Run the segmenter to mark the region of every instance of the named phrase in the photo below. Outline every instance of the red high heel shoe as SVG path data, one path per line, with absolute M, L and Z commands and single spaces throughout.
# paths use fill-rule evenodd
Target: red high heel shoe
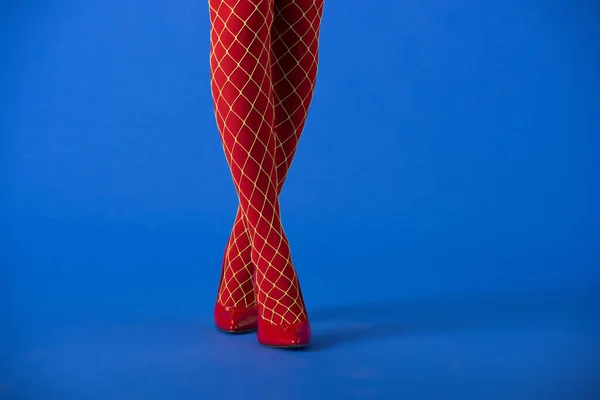
M 249 241 L 245 242 L 245 227 L 238 211 L 232 232 L 224 253 L 222 264 L 222 268 L 214 312 L 214 322 L 218 330 L 230 333 L 243 333 L 257 330 L 257 311 L 252 278 L 254 267 L 245 263 L 250 257 Z
M 251 306 L 246 308 L 242 307 L 226 307 L 217 302 L 214 311 L 214 321 L 217 328 L 221 331 L 229 333 L 246 333 L 256 330 L 258 325 L 257 318 L 257 311 L 256 306 Z
M 298 290 L 301 303 L 301 308 L 305 318 L 303 322 L 292 324 L 284 322 L 280 325 L 273 324 L 259 315 L 258 320 L 258 327 L 257 338 L 259 343 L 266 346 L 276 348 L 302 348 L 308 346 L 312 333 L 301 289 L 298 281 Z M 254 281 L 256 288 L 256 275 Z M 259 306 L 257 310 L 262 310 Z
M 308 320 L 299 324 L 289 324 L 275 325 L 259 317 L 258 322 L 258 342 L 268 347 L 281 348 L 300 348 L 308 346 L 311 336 L 311 327 Z

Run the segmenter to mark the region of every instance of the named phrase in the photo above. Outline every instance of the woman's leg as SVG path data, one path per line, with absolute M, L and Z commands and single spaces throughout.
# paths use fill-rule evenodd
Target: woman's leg
M 278 195 L 275 154 L 277 146 L 276 137 L 273 132 L 274 110 L 271 76 L 271 27 L 273 19 L 273 0 L 209 0 L 211 23 L 211 64 L 212 90 L 218 127 L 220 131 L 224 149 L 239 199 L 244 224 L 248 230 L 252 262 L 256 268 L 254 275 L 259 318 L 259 341 L 268 345 L 302 345 L 308 342 L 310 331 L 296 273 L 292 263 L 289 245 L 281 223 Z
M 276 155 L 278 174 L 278 187 L 281 191 L 291 164 L 306 121 L 315 86 L 318 64 L 319 36 L 324 0 L 275 0 L 274 19 L 272 30 L 272 74 L 275 104 L 275 130 L 279 143 Z

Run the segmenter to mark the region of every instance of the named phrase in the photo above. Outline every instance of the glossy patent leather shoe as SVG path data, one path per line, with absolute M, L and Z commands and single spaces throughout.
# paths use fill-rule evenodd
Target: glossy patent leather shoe
M 311 328 L 308 320 L 299 324 L 291 324 L 275 325 L 263 319 L 259 318 L 258 323 L 258 342 L 268 347 L 281 348 L 300 348 L 308 346 L 311 336 Z
M 257 311 L 256 306 L 246 307 L 227 307 L 217 303 L 214 310 L 214 321 L 217 328 L 221 331 L 229 333 L 244 333 L 253 331 L 257 329 Z

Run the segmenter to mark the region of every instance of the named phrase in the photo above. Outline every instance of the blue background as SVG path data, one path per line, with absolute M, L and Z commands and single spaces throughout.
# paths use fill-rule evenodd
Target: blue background
M 597 323 L 600 252 L 600 12 L 597 1 L 537 0 L 474 1 L 470 0 L 326 1 L 322 30 L 319 80 L 307 126 L 282 196 L 283 216 L 313 323 L 314 345 L 306 352 L 285 352 L 259 347 L 253 335 L 230 337 L 214 331 L 212 317 L 222 253 L 236 210 L 236 198 L 215 125 L 210 94 L 208 62 L 208 14 L 206 1 L 126 0 L 51 1 L 0 0 L 0 399 L 210 399 L 214 398 L 515 399 L 593 399 L 600 366 Z

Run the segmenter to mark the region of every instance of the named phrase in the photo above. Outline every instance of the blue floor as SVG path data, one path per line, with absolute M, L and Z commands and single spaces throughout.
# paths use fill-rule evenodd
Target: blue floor
M 283 351 L 260 347 L 253 334 L 237 336 L 220 333 L 212 327 L 211 309 L 218 276 L 217 247 L 194 246 L 203 236 L 198 226 L 150 234 L 150 226 L 87 226 L 95 233 L 83 233 L 81 225 L 65 225 L 46 224 L 46 229 L 62 231 L 58 237 L 43 229 L 28 237 L 29 254 L 15 260 L 10 273 L 12 312 L 3 360 L 8 361 L 0 372 L 0 399 L 188 399 L 207 398 L 256 399 L 346 398 L 351 399 L 431 399 L 454 398 L 477 399 L 593 399 L 600 365 L 596 300 L 597 287 L 556 282 L 484 285 L 493 265 L 472 277 L 468 286 L 463 274 L 451 279 L 451 271 L 462 271 L 461 266 L 428 266 L 424 262 L 443 258 L 427 253 L 382 264 L 368 264 L 368 254 L 379 243 L 387 244 L 383 234 L 371 233 L 372 239 L 352 255 L 341 255 L 341 263 L 323 262 L 317 251 L 324 250 L 323 237 L 296 241 L 308 252 L 298 254 L 299 266 L 314 330 L 314 340 L 306 351 Z M 446 274 L 445 283 L 425 276 L 437 271 Z M 329 241 L 336 252 L 346 245 Z M 424 272 L 414 271 L 420 258 Z M 396 248 L 411 253 L 400 242 Z M 217 241 L 206 237 L 205 245 Z
M 600 155 L 600 53 L 600 11 L 596 1 L 507 0 L 503 2 L 411 0 L 381 2 L 326 0 L 317 90 L 302 140 L 281 197 L 283 219 L 313 325 L 314 340 L 306 351 L 279 351 L 258 346 L 253 335 L 231 336 L 215 331 L 212 316 L 223 251 L 237 204 L 212 112 L 208 65 L 208 15 L 206 2 L 153 0 L 92 0 L 86 1 L 0 0 L 0 400 L 209 400 L 213 399 L 592 400 L 600 399 L 600 301 Z
M 373 323 L 368 320 L 352 322 L 315 320 L 315 347 L 307 353 L 284 353 L 258 348 L 252 336 L 230 337 L 216 334 L 206 321 L 191 320 L 178 322 L 164 321 L 66 326 L 45 333 L 43 339 L 19 355 L 17 376 L 2 385 L 2 398 L 69 399 L 162 399 L 167 398 L 298 399 L 323 396 L 353 399 L 430 398 L 550 399 L 557 398 L 595 399 L 598 394 L 591 371 L 598 370 L 597 350 L 589 347 L 590 336 L 571 320 L 514 322 L 499 326 L 476 326 L 465 328 L 436 326 L 412 328 L 392 321 Z
M 35 337 L 13 355 L 11 372 L 1 384 L 3 399 L 162 399 L 167 398 L 298 399 L 321 396 L 353 399 L 430 398 L 548 399 L 561 398 L 594 399 L 598 367 L 598 330 L 592 331 L 586 323 L 552 301 L 550 306 L 543 305 L 548 299 L 529 296 L 515 303 L 505 299 L 472 298 L 464 302 L 442 297 L 434 300 L 386 302 L 340 308 L 326 308 L 313 310 L 314 343 L 307 351 L 279 351 L 258 347 L 253 335 L 231 336 L 216 333 L 207 317 L 170 318 L 75 323 L 36 327 Z M 528 300 L 537 303 L 523 312 L 521 303 Z

